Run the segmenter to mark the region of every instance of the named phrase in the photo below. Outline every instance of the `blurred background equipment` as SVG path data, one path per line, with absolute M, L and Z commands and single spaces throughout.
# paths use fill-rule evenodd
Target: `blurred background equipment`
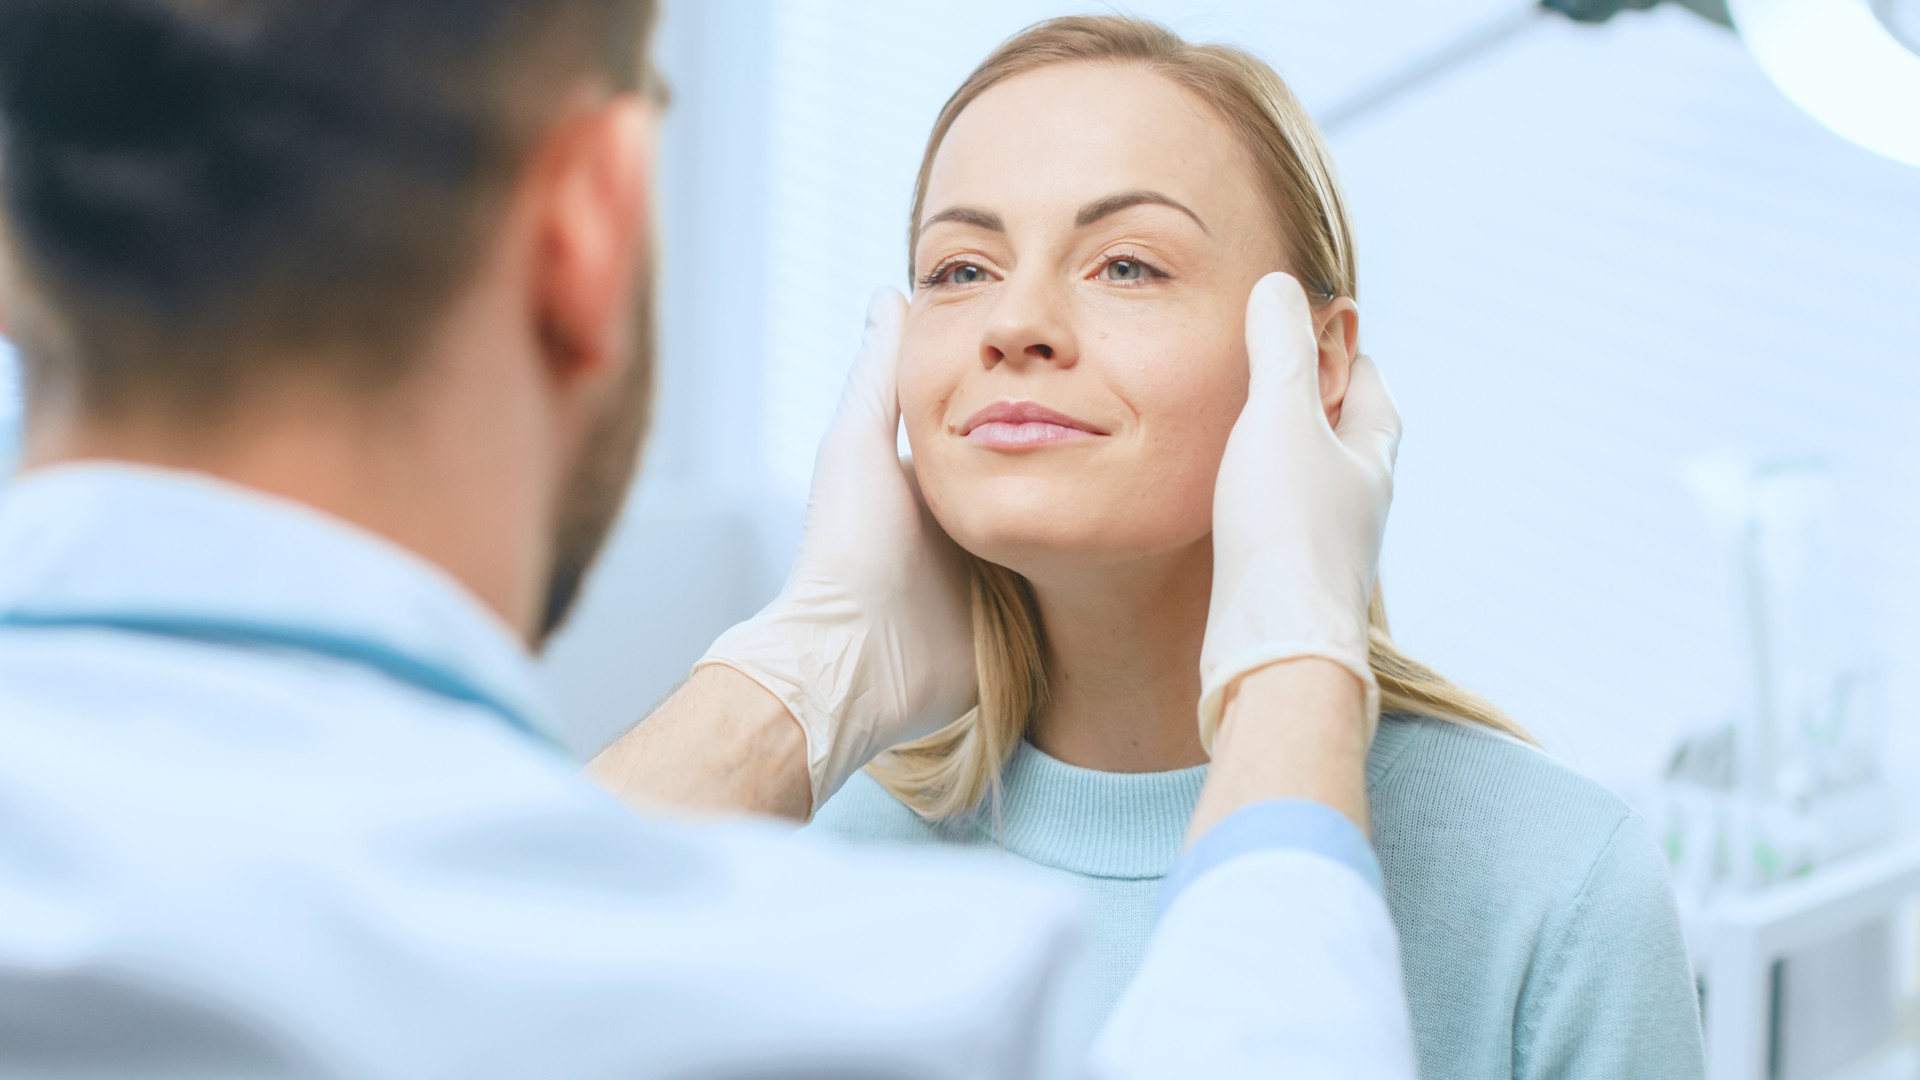
M 1920 0 L 1728 0 L 1736 25 L 1757 63 L 1792 101 L 1831 129 L 1862 146 L 1908 165 L 1920 166 Z
M 1911 165 L 1920 165 L 1920 50 L 1920 0 L 1665 0 L 1738 32 L 1762 69 L 1790 99 L 1832 130 L 1866 148 Z M 1391 78 L 1321 112 L 1318 122 L 1329 132 L 1361 113 L 1454 68 L 1475 62 L 1481 54 L 1531 26 L 1535 17 L 1557 13 L 1579 23 L 1601 24 L 1624 12 L 1646 11 L 1664 0 L 1539 0 L 1538 7 L 1517 6 L 1396 71 Z
M 1910 165 L 1920 165 L 1920 46 L 1920 0 L 1670 0 L 1724 25 L 1736 28 L 1761 68 L 1791 100 L 1834 131 L 1869 149 Z M 1645 10 L 1661 0 L 1541 0 L 1542 6 L 1581 22 L 1602 23 L 1624 10 Z
M 1889 1050 L 1911 1036 L 1913 997 L 1896 975 L 1896 940 L 1920 884 L 1920 848 L 1899 829 L 1899 803 L 1888 773 L 1886 659 L 1858 616 L 1872 601 L 1852 594 L 1836 567 L 1844 557 L 1844 538 L 1835 531 L 1830 468 L 1817 458 L 1759 463 L 1737 453 L 1719 453 L 1691 461 L 1683 472 L 1722 553 L 1722 591 L 1740 628 L 1745 671 L 1726 723 L 1709 724 L 1683 737 L 1659 784 L 1637 800 L 1667 848 L 1703 992 L 1711 1073 L 1715 1078 L 1812 1078 L 1846 1074 L 1860 1062 L 1880 1063 L 1886 1075 L 1912 1075 Z
M 1663 0 L 1541 0 L 1540 7 L 1558 12 L 1579 22 L 1594 23 L 1604 22 L 1623 11 L 1642 11 L 1652 7 Z M 1724 0 L 1670 0 L 1676 5 L 1687 8 L 1730 28 L 1733 24 Z

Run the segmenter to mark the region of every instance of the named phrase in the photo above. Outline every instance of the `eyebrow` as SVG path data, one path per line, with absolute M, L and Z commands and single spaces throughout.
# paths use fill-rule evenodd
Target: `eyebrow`
M 1133 190 L 1109 196 L 1083 206 L 1074 219 L 1076 228 L 1083 228 L 1111 215 L 1135 206 L 1154 204 L 1167 206 L 1186 214 L 1207 234 L 1211 235 L 1204 221 L 1190 208 L 1165 194 L 1149 190 Z
M 1076 228 L 1084 228 L 1118 212 L 1140 205 L 1163 205 L 1187 214 L 1206 234 L 1211 235 L 1204 221 L 1190 208 L 1167 195 L 1152 190 L 1132 190 L 1111 195 L 1087 204 L 1077 212 L 1074 223 Z M 949 222 L 972 226 L 988 231 L 1004 233 L 1006 229 L 1002 218 L 995 213 L 974 207 L 957 206 L 945 209 L 928 217 L 921 226 L 923 232 L 937 224 Z
M 959 206 L 948 208 L 928 217 L 921 227 L 923 231 L 943 222 L 952 222 L 969 225 L 989 231 L 1005 233 L 1006 229 L 1002 220 L 997 214 L 971 207 Z

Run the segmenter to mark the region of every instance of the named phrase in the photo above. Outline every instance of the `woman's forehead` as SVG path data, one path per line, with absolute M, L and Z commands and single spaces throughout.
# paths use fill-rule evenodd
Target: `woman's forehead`
M 1123 191 L 1155 191 L 1193 208 L 1216 235 L 1250 227 L 1260 211 L 1248 156 L 1222 118 L 1197 95 L 1140 65 L 1079 63 L 1052 66 L 1012 77 L 980 94 L 955 120 L 936 155 L 923 206 L 923 221 L 956 206 L 997 214 L 1012 229 L 1066 224 L 1086 202 Z

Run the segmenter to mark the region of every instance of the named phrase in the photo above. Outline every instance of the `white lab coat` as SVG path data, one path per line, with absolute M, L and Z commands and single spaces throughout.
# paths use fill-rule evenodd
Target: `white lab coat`
M 1285 847 L 1242 856 L 1201 875 L 1169 910 L 1134 991 L 1093 1051 L 1079 900 L 1059 886 L 1004 866 L 941 853 L 854 851 L 803 845 L 769 824 L 698 826 L 637 818 L 587 782 L 541 734 L 547 712 L 531 660 L 510 633 L 440 571 L 373 536 L 298 506 L 184 474 L 87 465 L 20 481 L 0 496 L 0 1076 L 702 1077 L 1413 1076 L 1396 943 L 1378 893 L 1337 860 Z

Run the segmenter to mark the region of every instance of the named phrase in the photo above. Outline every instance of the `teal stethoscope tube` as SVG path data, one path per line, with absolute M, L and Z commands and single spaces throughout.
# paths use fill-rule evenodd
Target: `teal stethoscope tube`
M 169 616 L 0 612 L 0 630 L 90 629 L 142 634 L 234 647 L 295 650 L 360 666 L 439 697 L 484 709 L 537 744 L 564 754 L 563 746 L 532 719 L 457 673 L 377 642 L 346 635 L 261 622 Z

